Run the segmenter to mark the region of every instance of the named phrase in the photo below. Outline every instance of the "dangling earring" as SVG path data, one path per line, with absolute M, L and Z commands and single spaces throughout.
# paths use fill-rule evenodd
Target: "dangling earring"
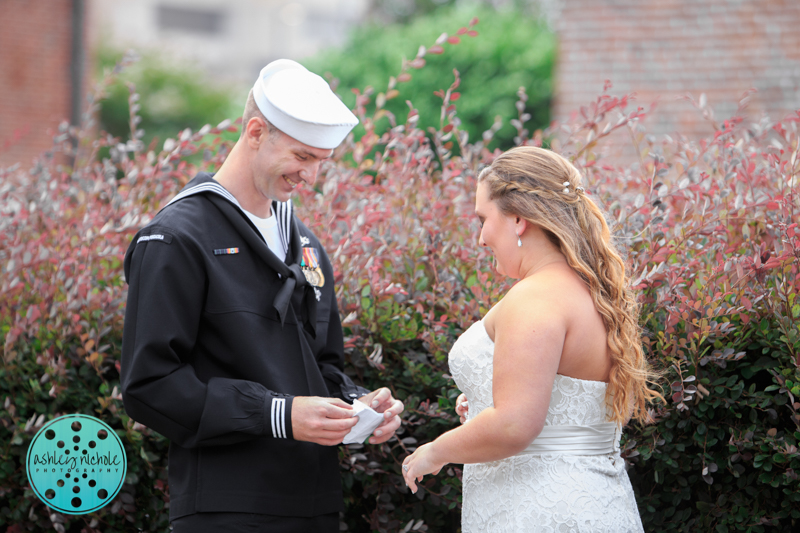
M 518 247 L 522 247 L 522 243 L 520 235 L 518 233 L 518 240 L 517 245 Z

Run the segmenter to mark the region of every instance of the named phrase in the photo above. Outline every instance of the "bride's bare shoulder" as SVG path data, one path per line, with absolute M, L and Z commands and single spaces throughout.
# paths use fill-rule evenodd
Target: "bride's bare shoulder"
M 585 284 L 567 264 L 559 264 L 547 267 L 517 282 L 495 306 L 489 311 L 484 319 L 485 328 L 493 340 L 496 327 L 500 323 L 516 328 L 528 324 L 535 324 L 541 327 L 547 324 L 565 327 L 575 313 L 576 308 L 591 304 L 591 296 Z
M 557 264 L 544 268 L 538 272 L 519 281 L 509 292 L 504 300 L 508 300 L 516 308 L 539 307 L 546 304 L 551 310 L 555 310 L 571 306 L 575 299 L 580 299 L 588 293 L 585 285 L 575 272 L 565 264 Z

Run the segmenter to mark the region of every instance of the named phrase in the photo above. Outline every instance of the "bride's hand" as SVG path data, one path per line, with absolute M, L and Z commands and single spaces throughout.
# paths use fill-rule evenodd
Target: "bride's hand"
M 468 412 L 469 408 L 467 397 L 463 392 L 458 397 L 456 403 L 456 407 L 455 409 L 460 418 L 460 422 L 463 424 L 466 420 L 466 416 Z
M 413 493 L 417 492 L 416 482 L 422 481 L 424 475 L 429 474 L 437 475 L 446 463 L 435 457 L 434 443 L 429 443 L 419 447 L 414 453 L 410 455 L 404 460 L 402 468 L 405 481 Z

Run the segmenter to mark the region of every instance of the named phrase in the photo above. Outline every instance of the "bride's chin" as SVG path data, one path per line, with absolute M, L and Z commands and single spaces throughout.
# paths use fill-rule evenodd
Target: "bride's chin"
M 498 259 L 495 256 L 494 267 L 495 271 L 499 274 L 504 276 L 507 275 L 504 268 L 502 266 Z

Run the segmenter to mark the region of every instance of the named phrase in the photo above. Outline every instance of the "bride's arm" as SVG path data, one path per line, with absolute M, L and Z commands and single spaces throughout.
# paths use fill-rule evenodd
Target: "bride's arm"
M 566 334 L 566 323 L 557 291 L 522 282 L 510 291 L 497 308 L 493 317 L 495 336 L 493 380 L 493 407 L 485 409 L 469 423 L 447 432 L 431 443 L 422 446 L 404 461 L 404 474 L 410 487 L 416 492 L 415 481 L 430 473 L 437 473 L 446 463 L 469 463 L 488 462 L 509 457 L 525 449 L 543 429 L 553 384 L 558 368 Z

